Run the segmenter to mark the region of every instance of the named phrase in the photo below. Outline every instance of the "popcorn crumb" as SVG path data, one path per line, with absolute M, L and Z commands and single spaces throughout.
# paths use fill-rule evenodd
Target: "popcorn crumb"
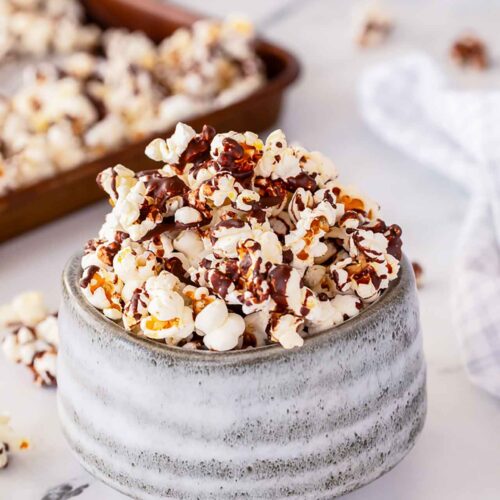
M 58 0 L 44 1 L 32 0 L 20 2 L 19 0 L 3 0 L 0 6 L 0 12 L 2 19 L 2 36 L 0 40 L 0 57 L 30 55 L 38 57 L 52 53 L 67 53 L 72 51 L 93 49 L 97 45 L 100 32 L 96 25 L 83 25 L 84 11 L 77 0 Z
M 81 291 L 90 303 L 108 317 L 121 323 L 129 333 L 183 348 L 219 351 L 253 348 L 277 342 L 287 349 L 302 347 L 305 336 L 323 331 L 358 315 L 366 305 L 376 301 L 398 275 L 401 257 L 401 227 L 380 220 L 378 205 L 351 187 L 340 184 L 334 164 L 318 152 L 310 152 L 300 146 L 290 146 L 282 130 L 275 131 L 264 141 L 252 132 L 219 134 L 207 125 L 199 133 L 180 123 L 171 138 L 153 140 L 145 153 L 162 164 L 159 169 L 135 173 L 120 165 L 99 174 L 98 183 L 110 196 L 113 208 L 96 238 L 88 242 L 82 261 Z
M 377 46 L 383 43 L 388 37 L 392 31 L 394 26 L 392 17 L 381 7 L 376 4 L 366 6 L 363 10 L 358 11 L 355 15 L 354 22 L 354 34 L 357 45 L 364 48 Z
M 18 446 L 20 450 L 25 451 L 29 449 L 31 445 L 30 444 L 29 440 L 25 439 L 23 439 L 19 442 L 19 446 Z
M 4 414 L 0 414 L 0 470 L 7 468 L 9 463 L 10 453 L 10 446 L 8 442 L 12 436 L 12 430 L 9 425 L 10 423 L 10 417 Z
M 450 56 L 457 65 L 464 67 L 470 67 L 479 70 L 484 70 L 488 68 L 490 64 L 488 52 L 486 45 L 481 39 L 473 35 L 466 34 L 457 39 L 453 44 L 450 50 Z
M 36 384 L 42 386 L 49 386 L 56 385 L 56 362 L 58 346 L 58 328 L 56 315 L 48 312 L 42 294 L 35 292 L 26 292 L 13 299 L 11 303 L 0 307 L 0 331 L 4 331 L 5 335 L 1 343 L 4 354 L 10 361 L 23 364 L 31 370 Z
M 9 446 L 8 444 L 4 442 L 0 442 L 0 469 L 4 469 L 8 466 L 9 460 Z
M 416 284 L 417 288 L 422 288 L 423 284 L 423 282 L 424 272 L 422 267 L 418 262 L 414 261 L 412 263 L 412 268 L 415 276 Z

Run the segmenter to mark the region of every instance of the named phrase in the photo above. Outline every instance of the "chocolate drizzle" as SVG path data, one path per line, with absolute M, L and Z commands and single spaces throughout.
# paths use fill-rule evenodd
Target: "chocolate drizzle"
M 147 188 L 147 192 L 149 196 L 153 197 L 155 206 L 163 206 L 166 202 L 166 201 L 173 197 L 180 196 L 184 197 L 189 192 L 189 188 L 179 177 L 175 176 L 173 177 L 153 177 L 145 182 Z
M 245 222 L 239 219 L 225 219 L 227 220 L 223 220 L 215 225 L 213 229 L 216 230 L 222 228 L 226 229 L 237 228 L 242 228 L 245 226 Z
M 129 304 L 129 309 L 132 313 L 135 320 L 138 321 L 140 320 L 142 315 L 139 311 L 139 305 L 146 308 L 146 304 L 142 298 L 142 292 L 141 288 L 136 288 L 132 294 Z
M 164 261 L 164 269 L 176 276 L 180 281 L 186 283 L 190 281 L 186 279 L 186 272 L 184 268 L 180 259 L 176 257 L 172 257 Z
M 80 280 L 80 284 L 81 288 L 85 288 L 89 285 L 93 278 L 95 274 L 99 271 L 99 267 L 94 265 L 91 265 L 84 270 L 82 277 Z
M 224 298 L 227 296 L 229 289 L 233 283 L 231 279 L 220 271 L 216 269 L 211 272 L 210 281 L 212 288 L 220 297 Z
M 115 199 L 118 199 L 118 193 L 116 187 L 116 179 L 118 175 L 114 166 L 111 168 L 103 171 L 98 174 L 96 178 L 96 182 L 104 191 L 104 176 L 109 172 L 111 179 L 110 187 Z
M 228 172 L 240 182 L 252 176 L 255 166 L 255 162 L 249 157 L 245 153 L 243 146 L 233 139 L 228 137 L 223 139 L 222 143 L 224 150 L 219 154 L 218 161 L 219 172 Z
M 387 252 L 398 260 L 401 260 L 402 256 L 402 239 L 401 241 L 402 230 L 400 226 L 394 224 L 389 227 L 387 232 L 385 235 L 388 241 L 388 245 Z
M 187 163 L 194 163 L 200 165 L 201 163 L 210 159 L 210 151 L 211 143 L 217 131 L 212 127 L 208 125 L 204 125 L 200 134 L 199 134 L 190 141 L 185 151 L 181 156 L 179 163 L 180 168 L 183 169 Z
M 172 218 L 167 218 L 145 234 L 139 241 L 141 243 L 157 237 L 166 232 L 170 233 L 175 231 L 178 229 L 175 223 Z
M 275 267 L 269 274 L 269 280 L 271 291 L 271 296 L 281 310 L 285 310 L 288 308 L 288 304 L 286 288 L 292 272 L 292 267 L 286 263 Z
M 368 284 L 371 282 L 376 290 L 379 290 L 381 282 L 381 277 L 378 276 L 375 270 L 371 265 L 368 265 L 360 271 L 351 277 L 359 284 L 357 285 L 364 284 Z
M 289 249 L 284 249 L 282 253 L 283 259 L 283 263 L 287 264 L 291 264 L 293 260 L 293 252 Z
M 120 244 L 114 240 L 113 242 L 106 246 L 100 246 L 97 250 L 97 254 L 98 258 L 108 266 L 112 266 L 114 257 L 120 249 Z

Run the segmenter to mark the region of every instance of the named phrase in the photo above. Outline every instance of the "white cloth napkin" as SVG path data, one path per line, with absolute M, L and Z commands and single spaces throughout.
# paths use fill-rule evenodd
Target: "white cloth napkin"
M 414 54 L 380 65 L 367 71 L 361 80 L 360 97 L 362 115 L 373 131 L 387 142 L 459 183 L 472 193 L 459 244 L 454 279 L 451 289 L 454 326 L 458 334 L 467 370 L 472 381 L 495 396 L 500 397 L 500 91 L 462 91 L 451 88 L 436 65 L 424 54 Z

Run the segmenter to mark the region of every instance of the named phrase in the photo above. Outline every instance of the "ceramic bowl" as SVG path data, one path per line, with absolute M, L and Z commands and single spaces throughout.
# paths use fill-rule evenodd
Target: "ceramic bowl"
M 58 372 L 58 405 L 63 430 L 73 451 L 87 470 L 116 489 L 135 498 L 210 499 L 329 499 L 364 485 L 388 471 L 408 453 L 423 426 L 426 410 L 425 373 L 416 289 L 411 264 L 404 258 L 400 275 L 380 300 L 346 323 L 306 339 L 303 347 L 289 351 L 276 344 L 252 350 L 221 353 L 182 350 L 132 336 L 103 316 L 85 301 L 78 283 L 81 274 L 79 254 L 69 261 L 63 275 L 63 299 L 60 315 L 61 341 Z

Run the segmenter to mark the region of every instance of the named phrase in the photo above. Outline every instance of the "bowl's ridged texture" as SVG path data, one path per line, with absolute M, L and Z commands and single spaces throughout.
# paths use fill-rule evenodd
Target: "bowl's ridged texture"
M 394 466 L 410 449 L 424 422 L 426 406 L 425 393 L 425 366 L 422 352 L 417 300 L 411 269 L 405 259 L 400 280 L 374 305 L 357 318 L 333 330 L 309 339 L 301 349 L 286 351 L 277 346 L 256 351 L 224 354 L 195 353 L 155 346 L 148 342 L 130 337 L 85 304 L 76 283 L 79 274 L 78 259 L 74 259 L 66 269 L 64 299 L 60 314 L 61 344 L 59 359 L 58 395 L 61 421 L 70 445 L 88 470 L 116 488 L 137 498 L 214 499 L 239 498 L 271 499 L 278 498 L 314 499 L 331 498 L 369 482 Z

